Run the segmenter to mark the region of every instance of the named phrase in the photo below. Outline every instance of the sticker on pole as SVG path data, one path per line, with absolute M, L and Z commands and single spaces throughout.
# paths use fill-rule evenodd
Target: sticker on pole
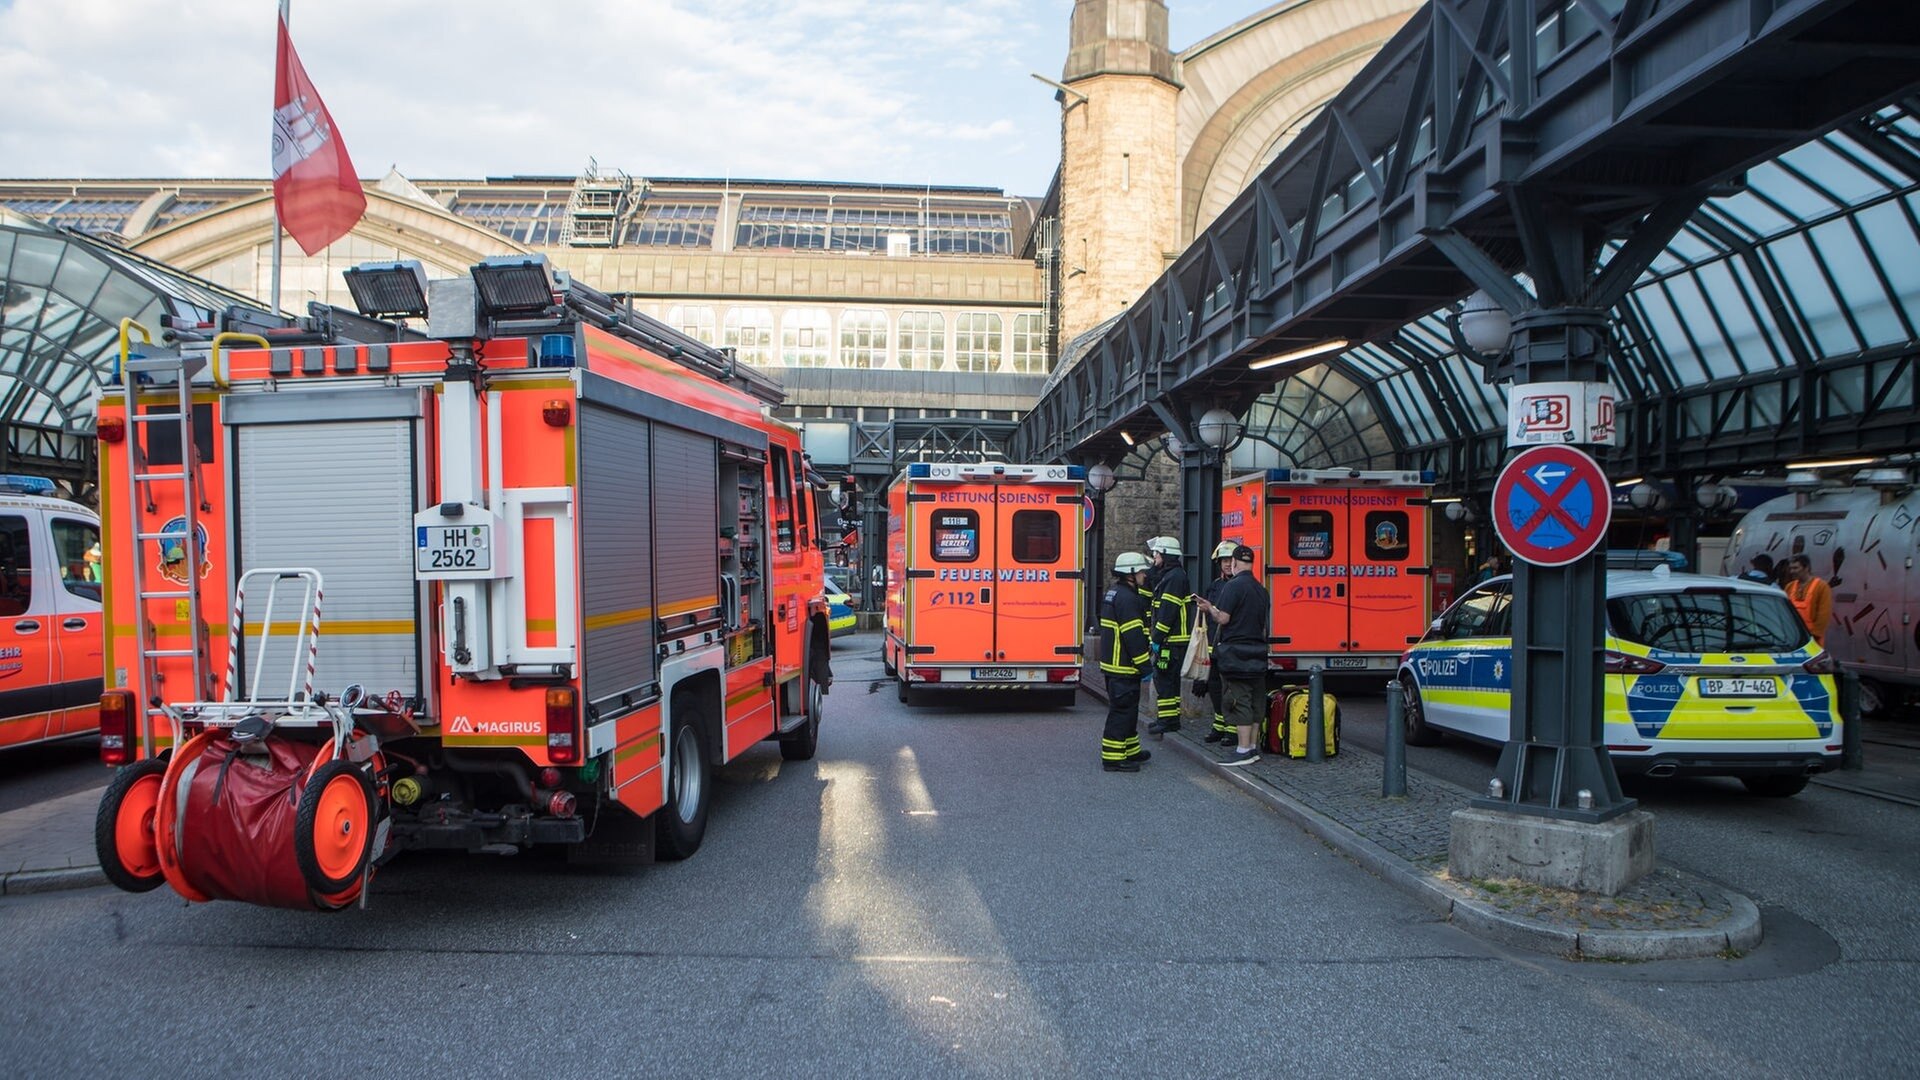
M 1561 446 L 1541 446 L 1522 451 L 1503 468 L 1494 487 L 1491 506 L 1498 536 L 1517 558 L 1537 566 L 1565 566 L 1591 553 L 1603 539 L 1610 523 L 1612 491 L 1604 474 L 1594 459 L 1576 448 Z

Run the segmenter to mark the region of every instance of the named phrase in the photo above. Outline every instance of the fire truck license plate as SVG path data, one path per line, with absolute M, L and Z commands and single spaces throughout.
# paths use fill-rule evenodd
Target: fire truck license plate
M 1019 677 L 1017 670 L 1012 668 L 995 667 L 991 668 L 973 668 L 973 678 L 979 680 L 1015 680 Z
M 451 526 L 416 526 L 416 570 L 424 572 L 455 570 L 491 570 L 490 524 Z
M 1331 669 L 1342 669 L 1363 668 L 1367 665 L 1364 657 L 1333 657 L 1328 660 L 1327 666 Z
M 1731 678 L 1702 678 L 1698 680 L 1700 694 L 1704 697 L 1769 698 L 1777 696 L 1777 682 L 1769 677 L 1735 677 Z

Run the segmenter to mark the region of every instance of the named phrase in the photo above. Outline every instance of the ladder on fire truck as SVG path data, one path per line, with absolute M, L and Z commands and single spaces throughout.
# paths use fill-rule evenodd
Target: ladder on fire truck
M 152 345 L 148 329 L 130 319 L 121 321 L 118 377 L 128 429 L 124 491 L 135 549 L 132 559 L 136 644 L 132 689 L 146 696 L 140 707 L 145 718 L 164 717 L 166 712 L 154 704 L 159 661 L 170 657 L 190 660 L 193 687 L 186 699 L 210 699 L 210 634 L 202 619 L 199 567 L 206 554 L 201 540 L 200 514 L 208 509 L 200 485 L 201 461 L 193 423 L 194 376 L 214 363 L 217 369 L 218 352 L 196 356 Z M 184 616 L 186 645 L 163 646 L 150 603 L 172 601 L 177 616 Z M 169 560 L 168 544 L 179 543 L 181 582 L 178 587 L 153 587 L 148 576 Z M 163 498 L 178 492 L 181 527 L 177 533 L 164 522 L 149 526 Z M 152 438 L 161 430 L 172 430 L 179 460 L 153 463 Z M 142 387 L 165 391 L 168 379 L 172 384 L 166 404 L 152 411 L 141 411 Z M 141 723 L 145 755 L 152 756 L 155 723 Z M 161 557 L 152 569 L 141 552 L 149 542 L 158 548 Z M 138 332 L 147 347 L 134 352 L 129 332 Z

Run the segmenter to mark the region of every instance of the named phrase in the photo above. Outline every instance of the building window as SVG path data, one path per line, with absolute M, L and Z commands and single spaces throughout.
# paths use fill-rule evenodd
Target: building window
M 728 309 L 724 325 L 723 345 L 737 350 L 738 357 L 741 361 L 759 366 L 769 365 L 772 361 L 772 344 L 773 320 L 771 310 L 764 308 L 739 307 Z
M 945 319 L 939 312 L 905 312 L 900 317 L 897 341 L 897 354 L 900 367 L 905 370 L 941 370 L 945 364 Z
M 660 203 L 647 202 L 643 207 L 639 219 L 631 227 L 630 242 L 637 245 L 684 247 L 710 247 L 718 217 L 718 205 Z
M 991 371 L 999 368 L 1003 343 L 1001 318 L 995 313 L 962 313 L 955 320 L 955 365 L 959 370 L 977 372 Z
M 924 236 L 924 250 L 929 254 L 1009 255 L 1012 250 L 1012 226 L 1010 213 L 1004 210 L 986 211 L 935 208 L 928 211 Z
M 712 307 L 703 305 L 673 305 L 668 307 L 664 321 L 688 336 L 709 345 L 717 343 L 717 327 L 715 313 Z
M 826 310 L 817 308 L 798 308 L 786 312 L 782 320 L 781 364 L 790 367 L 827 367 L 831 354 L 830 316 Z
M 1012 370 L 1017 373 L 1032 374 L 1042 374 L 1048 371 L 1047 348 L 1043 330 L 1043 316 L 1036 314 L 1023 314 L 1014 317 L 1012 331 Z
M 826 205 L 785 205 L 757 203 L 748 200 L 742 207 L 736 233 L 736 247 L 747 249 L 823 250 L 827 248 L 831 208 Z
M 871 309 L 855 309 L 842 312 L 840 326 L 840 362 L 843 367 L 864 369 L 885 367 L 887 359 L 888 324 L 885 312 Z

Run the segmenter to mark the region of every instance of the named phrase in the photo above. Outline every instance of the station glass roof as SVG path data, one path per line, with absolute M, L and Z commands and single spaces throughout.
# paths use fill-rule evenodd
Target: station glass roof
M 1744 191 L 1708 200 L 1615 309 L 1613 376 L 1624 400 L 1639 402 L 1694 387 L 1728 384 L 1789 368 L 1809 368 L 1920 341 L 1920 105 L 1910 100 L 1817 138 L 1749 171 Z M 1382 418 L 1402 450 L 1441 445 L 1503 426 L 1506 388 L 1485 383 L 1482 369 L 1454 350 L 1442 311 L 1425 316 L 1390 338 L 1356 347 L 1326 365 L 1289 374 L 1248 414 L 1249 435 L 1274 443 L 1297 466 L 1389 467 L 1396 449 L 1379 438 L 1329 437 L 1330 408 L 1340 413 L 1335 431 L 1367 432 Z M 1778 405 L 1756 397 L 1755 408 L 1730 418 L 1749 427 L 1779 425 Z M 1308 423 L 1312 431 L 1287 431 L 1288 423 Z M 1293 402 L 1319 402 L 1304 413 Z

